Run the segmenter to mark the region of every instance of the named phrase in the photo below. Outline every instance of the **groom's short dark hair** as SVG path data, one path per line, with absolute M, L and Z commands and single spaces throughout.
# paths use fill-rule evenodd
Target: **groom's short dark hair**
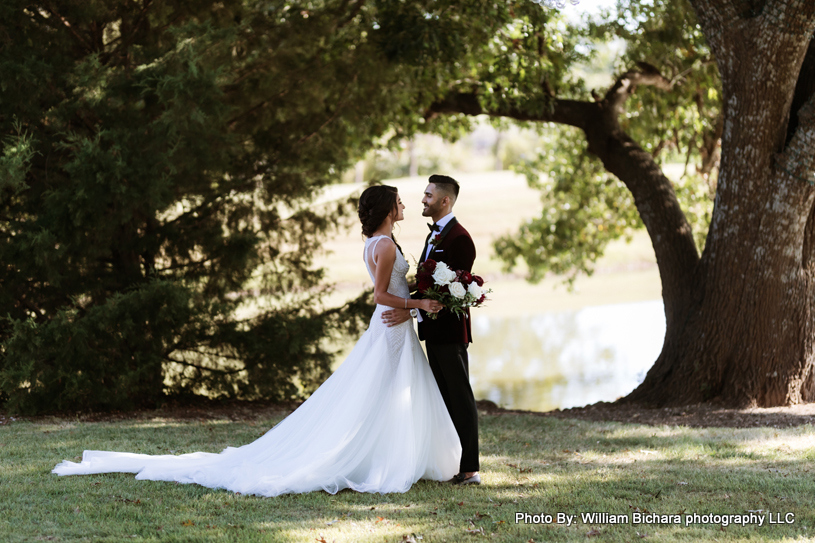
M 458 182 L 451 177 L 437 174 L 432 174 L 429 179 L 429 183 L 435 184 L 440 189 L 451 194 L 456 199 L 459 193 L 460 187 Z

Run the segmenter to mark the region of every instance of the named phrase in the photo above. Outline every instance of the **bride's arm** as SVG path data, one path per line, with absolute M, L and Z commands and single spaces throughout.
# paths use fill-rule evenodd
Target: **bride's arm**
M 400 309 L 408 309 L 415 308 L 430 312 L 439 311 L 443 305 L 434 300 L 422 299 L 403 298 L 392 294 L 387 291 L 396 257 L 396 248 L 394 243 L 386 238 L 384 243 L 378 243 L 374 251 L 375 276 L 374 295 L 374 303 Z

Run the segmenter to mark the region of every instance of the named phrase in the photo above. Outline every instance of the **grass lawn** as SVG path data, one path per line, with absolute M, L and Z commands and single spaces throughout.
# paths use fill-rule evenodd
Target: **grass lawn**
M 84 449 L 116 450 L 159 454 L 222 450 L 225 446 L 246 444 L 266 432 L 280 417 L 233 422 L 224 420 L 192 421 L 167 418 L 157 415 L 115 422 L 80 422 L 64 419 L 7 421 L 0 428 L 0 541 L 285 541 L 308 542 L 497 541 L 504 542 L 579 541 L 779 541 L 808 539 L 815 528 L 814 438 L 813 427 L 740 429 L 662 427 L 604 422 L 590 422 L 520 414 L 481 415 L 482 486 L 456 487 L 422 480 L 406 494 L 374 495 L 345 491 L 333 496 L 325 493 L 259 498 L 189 485 L 134 480 L 131 474 L 58 477 L 49 472 L 58 461 L 77 458 Z M 685 524 L 686 515 L 743 514 L 756 510 L 764 525 Z M 516 513 L 577 515 L 571 525 L 515 523 Z M 634 513 L 680 514 L 680 524 L 633 524 Z M 583 522 L 579 514 L 591 512 L 628 515 L 629 523 Z M 787 513 L 795 514 L 793 524 L 768 524 L 784 520 Z

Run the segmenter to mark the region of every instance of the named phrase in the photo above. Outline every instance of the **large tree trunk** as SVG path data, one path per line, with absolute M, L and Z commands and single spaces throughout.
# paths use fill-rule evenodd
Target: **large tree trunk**
M 687 294 L 689 305 L 686 315 L 668 326 L 663 351 L 644 381 L 627 399 L 661 405 L 689 403 L 716 398 L 730 405 L 778 406 L 798 403 L 812 398 L 813 339 L 815 296 L 813 280 L 813 187 L 813 102 L 807 95 L 800 110 L 790 112 L 797 81 L 813 28 L 813 8 L 802 4 L 771 7 L 755 2 L 751 12 L 737 12 L 738 2 L 699 2 L 695 7 L 717 58 L 722 78 L 725 122 L 722 140 L 722 157 L 713 217 L 704 253 Z M 788 136 L 789 115 L 793 116 L 796 131 Z

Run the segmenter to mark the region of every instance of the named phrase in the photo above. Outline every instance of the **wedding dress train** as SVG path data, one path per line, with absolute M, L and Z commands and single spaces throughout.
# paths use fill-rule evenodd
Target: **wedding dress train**
M 367 330 L 344 362 L 299 408 L 257 440 L 241 447 L 228 447 L 220 453 L 197 452 L 179 455 L 151 455 L 121 452 L 85 451 L 81 463 L 65 461 L 54 467 L 53 474 L 68 475 L 126 472 L 136 473 L 136 479 L 174 481 L 263 496 L 324 490 L 332 494 L 346 488 L 362 492 L 406 492 L 418 479 L 447 480 L 458 472 L 461 449 L 458 437 L 411 322 L 391 327 L 382 324 L 381 313 L 389 307 L 377 306 Z M 401 297 L 409 297 L 406 275 L 409 266 L 398 250 L 388 292 Z M 364 259 L 372 278 L 369 260 L 373 248 L 383 237 L 369 238 L 365 244 Z

